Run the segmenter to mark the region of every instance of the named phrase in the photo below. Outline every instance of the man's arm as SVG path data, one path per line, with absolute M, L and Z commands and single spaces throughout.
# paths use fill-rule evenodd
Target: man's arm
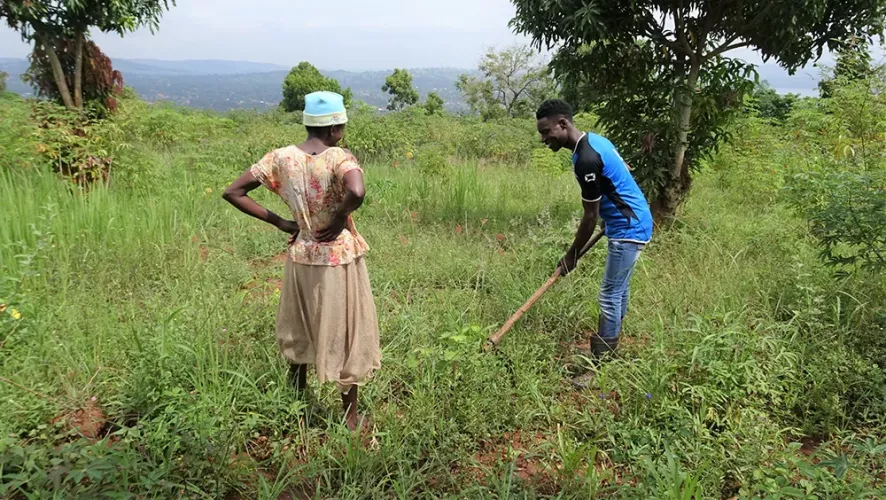
M 558 265 L 563 275 L 567 274 L 575 268 L 580 257 L 580 253 L 593 234 L 599 215 L 599 207 L 602 197 L 601 180 L 603 176 L 603 162 L 601 156 L 587 144 L 579 144 L 578 157 L 574 166 L 575 175 L 581 189 L 581 196 L 584 212 L 573 243 Z
M 561 275 L 566 275 L 575 268 L 580 257 L 580 252 L 591 238 L 599 216 L 599 199 L 591 202 L 582 200 L 584 212 L 572 245 L 561 260 L 558 266 L 561 270 Z
M 289 234 L 296 235 L 300 229 L 296 222 L 284 219 L 261 205 L 248 196 L 248 193 L 262 185 L 255 177 L 249 168 L 227 188 L 225 190 L 222 197 L 243 213 L 268 223 Z

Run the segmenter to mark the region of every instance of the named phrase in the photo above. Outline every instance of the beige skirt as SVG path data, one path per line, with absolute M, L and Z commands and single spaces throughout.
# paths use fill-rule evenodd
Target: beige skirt
M 343 390 L 352 385 L 360 385 L 380 367 L 381 357 L 377 314 L 364 257 L 359 257 L 351 263 L 335 267 L 298 264 L 287 258 L 276 322 L 277 342 L 282 354 L 291 364 L 315 364 L 320 383 L 336 382 Z

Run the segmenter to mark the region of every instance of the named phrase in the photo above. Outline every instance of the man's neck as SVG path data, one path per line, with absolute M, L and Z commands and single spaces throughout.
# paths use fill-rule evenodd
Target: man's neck
M 568 131 L 568 138 L 566 144 L 569 149 L 574 151 L 578 143 L 582 138 L 584 136 L 584 132 L 583 132 L 574 126 L 571 126 Z

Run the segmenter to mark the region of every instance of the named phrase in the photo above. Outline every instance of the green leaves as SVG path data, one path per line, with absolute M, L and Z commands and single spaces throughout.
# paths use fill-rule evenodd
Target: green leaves
M 798 174 L 789 181 L 787 188 L 793 205 L 809 222 L 813 233 L 819 241 L 821 249 L 820 258 L 840 271 L 867 269 L 874 271 L 886 270 L 886 178 L 882 172 L 853 172 L 828 169 L 824 171 Z
M 318 69 L 308 62 L 302 62 L 292 69 L 283 82 L 283 99 L 280 106 L 287 112 L 300 112 L 304 110 L 305 103 L 304 99 L 307 94 L 318 91 L 331 91 L 341 94 L 344 98 L 344 103 L 347 108 L 350 104 L 352 94 L 349 88 L 343 90 L 337 80 L 323 76 Z
M 444 113 L 444 107 L 445 101 L 435 92 L 430 92 L 427 96 L 425 101 L 424 108 L 428 115 L 440 115 Z
M 418 91 L 413 87 L 411 74 L 405 69 L 395 69 L 393 73 L 387 77 L 385 83 L 382 88 L 382 91 L 387 92 L 392 96 L 387 107 L 388 110 L 397 111 L 417 103 L 419 99 Z
M 515 46 L 499 51 L 489 50 L 479 65 L 479 70 L 483 73 L 483 77 L 476 77 L 461 75 L 455 85 L 462 92 L 473 112 L 481 115 L 484 120 L 489 120 L 507 117 L 516 118 L 532 117 L 537 107 L 545 100 L 556 96 L 556 87 L 545 64 L 539 60 L 531 47 Z
M 115 32 L 121 35 L 135 30 L 142 26 L 148 26 L 152 32 L 156 30 L 163 12 L 175 5 L 175 0 L 119 0 L 111 2 L 98 0 L 85 0 L 60 2 L 47 0 L 7 0 L 0 3 L 0 14 L 11 28 L 18 30 L 24 39 L 29 41 L 39 37 L 50 40 L 73 37 L 85 32 L 94 27 L 103 32 Z
M 826 89 L 832 97 L 821 100 L 816 108 L 801 109 L 791 119 L 799 134 L 806 128 L 815 155 L 811 167 L 788 178 L 786 188 L 789 202 L 809 222 L 812 234 L 818 239 L 821 260 L 836 269 L 838 275 L 844 275 L 851 271 L 881 272 L 886 269 L 886 160 L 886 136 L 882 133 L 886 125 L 886 66 L 869 69 L 870 74 L 863 78 L 838 77 L 831 80 Z

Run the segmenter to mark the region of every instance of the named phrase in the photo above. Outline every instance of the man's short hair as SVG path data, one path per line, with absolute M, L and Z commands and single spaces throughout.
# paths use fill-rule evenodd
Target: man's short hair
M 570 122 L 573 121 L 574 113 L 572 106 L 568 103 L 560 99 L 553 99 L 543 102 L 537 111 L 536 116 L 537 119 L 560 116 L 567 118 Z

